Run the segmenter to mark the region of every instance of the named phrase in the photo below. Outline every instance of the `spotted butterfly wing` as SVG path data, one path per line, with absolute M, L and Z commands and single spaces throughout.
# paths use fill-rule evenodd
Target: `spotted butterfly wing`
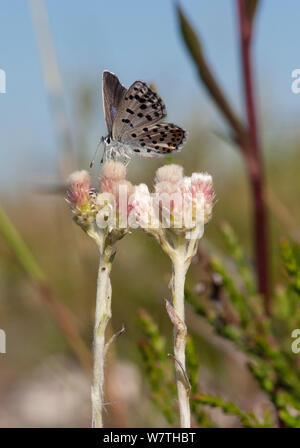
M 186 131 L 172 123 L 157 123 L 145 126 L 141 126 L 132 130 L 130 136 L 127 138 L 126 143 L 130 147 L 132 152 L 143 157 L 156 157 L 168 155 L 172 152 L 181 150 L 186 140 Z

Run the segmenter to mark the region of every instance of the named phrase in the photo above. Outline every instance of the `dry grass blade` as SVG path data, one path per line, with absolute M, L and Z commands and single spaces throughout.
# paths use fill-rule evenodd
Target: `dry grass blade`
M 245 4 L 246 12 L 248 19 L 250 22 L 251 23 L 253 22 L 257 9 L 257 8 L 259 4 L 259 0 L 246 0 Z
M 226 119 L 229 123 L 235 134 L 234 138 L 241 143 L 245 138 L 245 130 L 243 124 L 236 115 L 216 80 L 206 60 L 202 46 L 198 37 L 182 10 L 178 5 L 176 8 L 181 32 L 183 39 L 190 54 L 195 64 L 201 79 L 213 99 Z

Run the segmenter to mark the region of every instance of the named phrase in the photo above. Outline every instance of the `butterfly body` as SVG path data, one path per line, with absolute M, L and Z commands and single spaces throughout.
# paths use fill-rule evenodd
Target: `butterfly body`
M 130 158 L 133 154 L 131 146 L 123 142 L 120 142 L 116 140 L 113 140 L 111 136 L 108 135 L 108 136 L 103 139 L 105 150 L 106 157 L 110 159 L 110 158 L 115 159 L 118 155 L 122 158 Z
M 147 84 L 142 81 L 136 81 L 127 89 L 122 85 L 116 75 L 108 71 L 104 71 L 103 76 L 103 102 L 104 112 L 108 133 L 107 137 L 103 139 L 106 157 L 111 158 L 118 156 L 129 158 L 134 155 L 138 155 L 142 157 L 158 157 L 167 155 L 175 151 L 179 151 L 186 140 L 186 132 L 178 126 L 172 123 L 165 123 L 160 121 L 166 116 L 166 109 L 162 100 Z

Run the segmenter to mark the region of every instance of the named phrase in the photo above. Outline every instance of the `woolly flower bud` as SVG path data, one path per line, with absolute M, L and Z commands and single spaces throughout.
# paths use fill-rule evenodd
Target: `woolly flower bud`
M 168 181 L 160 181 L 155 186 L 155 194 L 153 200 L 156 216 L 160 218 L 164 227 L 172 227 L 174 226 L 178 228 L 182 227 L 182 211 L 183 207 L 182 202 L 182 194 L 179 188 L 179 183 L 175 184 Z
M 134 193 L 131 196 L 129 202 L 130 211 L 128 220 L 130 226 L 134 228 L 137 227 L 147 228 L 151 227 L 151 221 L 153 217 L 152 199 L 146 184 L 140 184 L 135 187 Z
M 165 181 L 174 184 L 178 183 L 183 177 L 183 167 L 180 166 L 175 164 L 170 164 L 159 168 L 156 172 L 155 182 L 157 183 Z
M 72 210 L 73 216 L 76 222 L 82 227 L 87 229 L 94 220 L 96 212 L 93 193 L 93 190 L 90 185 L 90 176 L 88 172 L 84 170 L 80 171 L 76 171 L 69 176 L 68 181 L 69 186 L 66 199 L 70 206 Z
M 200 192 L 201 192 L 205 195 L 205 199 L 210 201 L 213 197 L 213 192 L 212 179 L 211 175 L 210 175 L 206 173 L 193 173 L 191 177 L 191 185 L 192 189 L 195 193 Z
M 170 195 L 176 192 L 180 191 L 179 188 L 179 184 L 174 183 L 167 181 L 160 181 L 155 184 L 155 193 L 157 193 L 159 195 L 168 194 Z
M 191 184 L 191 178 L 186 176 L 185 175 L 179 185 L 179 188 L 183 195 L 188 195 L 192 197 Z
M 117 162 L 112 160 L 108 160 L 104 165 L 102 169 L 101 178 L 101 184 L 100 188 L 101 192 L 113 192 L 114 186 L 118 182 L 125 180 L 126 174 L 126 168 L 121 162 Z
M 128 200 L 130 196 L 134 193 L 134 186 L 129 181 L 125 180 L 121 180 L 120 182 L 113 184 L 112 189 L 112 194 L 114 195 L 116 202 L 116 207 L 119 212 L 119 207 L 125 207 L 125 203 L 127 208 L 128 208 Z
M 154 205 L 156 215 L 161 216 L 163 226 L 167 227 L 171 226 L 180 227 L 182 226 L 182 195 L 179 186 L 183 176 L 183 168 L 178 165 L 173 164 L 164 166 L 158 169 L 156 173 L 156 177 Z M 159 210 L 161 210 L 161 214 Z
M 211 216 L 212 212 L 213 203 L 215 196 L 213 186 L 212 178 L 209 174 L 205 173 L 193 173 L 191 177 L 191 188 L 192 196 L 197 200 L 202 199 L 204 204 L 204 223 L 208 222 Z
M 72 206 L 79 206 L 84 204 L 87 200 L 88 202 L 91 189 L 90 184 L 90 176 L 88 172 L 84 170 L 80 171 L 77 171 L 71 174 L 66 182 L 69 184 L 69 188 L 67 192 L 67 202 Z

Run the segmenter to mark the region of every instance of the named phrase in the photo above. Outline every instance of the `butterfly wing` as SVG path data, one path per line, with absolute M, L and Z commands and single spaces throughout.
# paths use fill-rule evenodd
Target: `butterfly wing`
M 113 123 L 112 134 L 113 139 L 123 143 L 127 142 L 135 128 L 153 124 L 159 121 L 166 116 L 166 108 L 161 98 L 145 83 L 141 81 L 135 81 L 129 88 L 124 96 L 118 109 L 117 114 Z
M 176 152 L 181 150 L 186 140 L 186 131 L 173 123 L 156 123 L 131 129 L 130 134 L 127 138 L 126 144 L 132 148 L 132 152 L 141 156 L 142 157 L 151 157 L 164 156 L 176 151 Z
M 108 71 L 104 71 L 102 78 L 102 93 L 103 101 L 104 115 L 109 136 L 112 135 L 112 131 L 113 125 L 115 119 L 121 102 L 125 95 L 127 90 L 120 82 L 116 75 Z

